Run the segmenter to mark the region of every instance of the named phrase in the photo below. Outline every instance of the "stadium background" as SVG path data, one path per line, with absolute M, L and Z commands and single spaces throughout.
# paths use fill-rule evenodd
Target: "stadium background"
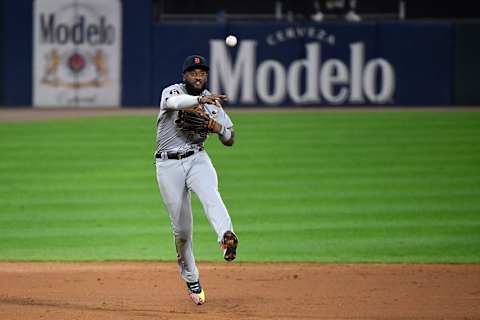
M 225 1 L 222 12 L 215 1 L 184 2 L 182 7 L 167 1 L 122 1 L 121 104 L 110 108 L 35 108 L 32 95 L 33 24 L 32 1 L 0 2 L 0 261 L 0 317 L 8 319 L 122 318 L 219 319 L 228 316 L 241 319 L 304 318 L 392 318 L 455 319 L 479 317 L 480 249 L 480 115 L 477 110 L 480 99 L 477 80 L 480 24 L 473 9 L 461 2 L 422 3 L 405 0 L 407 14 L 400 20 L 397 1 L 359 1 L 358 10 L 363 22 L 345 22 L 340 14 L 332 13 L 322 24 L 296 17 L 294 21 L 276 20 L 273 3 L 256 8 L 249 0 L 238 8 Z M 321 64 L 337 59 L 352 73 L 350 44 L 365 42 L 365 66 L 371 59 L 384 58 L 395 70 L 395 89 L 391 99 L 379 103 L 368 98 L 362 86 L 363 102 L 330 103 L 323 89 L 318 91 L 319 103 L 296 103 L 288 93 L 275 103 L 263 103 L 257 86 L 253 103 L 239 101 L 244 85 L 238 85 L 237 101 L 227 106 L 238 132 L 237 146 L 227 151 L 212 138 L 206 145 L 219 174 L 221 192 L 232 214 L 241 242 L 238 263 L 224 267 L 210 227 L 194 198 L 195 250 L 211 301 L 201 313 L 187 303 L 173 263 L 175 259 L 170 227 L 154 178 L 152 160 L 156 106 L 161 86 L 179 79 L 179 68 L 185 56 L 197 51 L 212 60 L 211 40 L 222 39 L 230 32 L 239 35 L 239 47 L 227 50 L 232 62 L 245 39 L 257 41 L 254 68 L 267 60 L 287 76 L 293 62 L 306 59 L 308 39 L 300 37 L 269 47 L 267 37 L 292 27 L 327 31 L 335 36 L 335 46 L 321 45 Z M 308 89 L 306 68 L 299 76 L 300 93 Z M 344 87 L 351 94 L 350 81 L 332 87 L 334 96 Z M 382 77 L 376 76 L 370 85 L 375 94 L 381 87 Z M 219 91 L 232 90 L 225 81 Z M 21 262 L 55 262 L 26 265 Z M 275 89 L 268 86 L 266 97 Z
M 268 44 L 266 40 L 268 36 L 289 28 L 312 27 L 334 35 L 337 42 L 333 46 L 315 40 L 320 46 L 322 63 L 332 58 L 340 59 L 351 73 L 349 45 L 359 41 L 365 44 L 365 64 L 373 58 L 384 58 L 392 64 L 395 72 L 395 92 L 391 99 L 380 103 L 366 99 L 356 103 L 347 101 L 332 103 L 324 99 L 307 103 L 311 105 L 349 105 L 353 104 L 374 105 L 450 105 L 477 105 L 480 99 L 475 80 L 479 68 L 476 62 L 480 49 L 474 38 L 480 28 L 475 18 L 475 10 L 471 10 L 467 1 L 454 4 L 437 0 L 434 7 L 424 2 L 410 1 L 385 1 L 380 5 L 374 1 L 358 1 L 358 10 L 365 20 L 357 24 L 347 23 L 335 15 L 327 17 L 320 25 L 308 19 L 276 20 L 274 12 L 275 1 L 267 1 L 255 12 L 253 2 L 247 2 L 242 6 L 235 6 L 225 2 L 188 2 L 176 6 L 168 1 L 153 2 L 144 0 L 122 2 L 121 105 L 131 107 L 157 105 L 160 87 L 178 79 L 178 66 L 186 55 L 197 52 L 211 58 L 210 40 L 222 39 L 229 33 L 238 33 L 240 42 L 236 49 L 228 50 L 233 63 L 244 39 L 257 41 L 255 70 L 261 62 L 267 59 L 277 61 L 287 70 L 293 61 L 306 58 L 305 46 L 312 38 L 298 37 L 274 46 Z M 33 2 L 26 0 L 1 2 L 0 106 L 32 106 L 33 49 Z M 263 105 L 258 97 L 252 102 L 237 101 L 236 105 Z M 403 20 L 399 19 L 398 7 L 400 2 L 404 3 L 406 9 Z M 288 96 L 273 104 L 277 105 L 293 105 Z M 302 90 L 304 85 L 304 71 L 299 76 Z M 185 13 L 188 8 L 194 12 L 189 15 Z M 268 83 L 273 86 L 276 82 L 269 79 Z M 300 1 L 298 7 L 309 1 Z M 341 84 L 331 90 L 340 90 Z M 201 7 L 203 11 L 194 15 Z M 219 11 L 222 6 L 227 10 Z M 378 75 L 376 81 L 382 81 Z

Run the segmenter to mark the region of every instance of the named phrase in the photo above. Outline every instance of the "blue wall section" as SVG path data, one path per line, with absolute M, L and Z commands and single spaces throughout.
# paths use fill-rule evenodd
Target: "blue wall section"
M 151 105 L 151 74 L 152 48 L 152 37 L 151 33 L 152 27 L 151 1 L 130 1 L 123 1 L 123 23 L 122 78 L 122 104 L 126 106 L 140 106 Z
M 215 50 L 215 68 L 217 75 L 230 73 L 231 77 L 219 80 L 217 91 L 224 93 L 229 90 L 234 93 L 233 105 L 405 105 L 409 106 L 449 105 L 453 103 L 454 90 L 463 87 L 453 85 L 455 66 L 454 52 L 456 43 L 453 37 L 454 24 L 450 22 L 427 22 L 415 21 L 363 23 L 326 22 L 321 24 L 307 23 L 213 23 L 191 24 L 169 23 L 153 24 L 151 0 L 123 0 L 122 87 L 122 105 L 127 106 L 157 105 L 162 88 L 171 83 L 181 81 L 181 68 L 184 58 L 191 54 L 201 54 L 211 60 Z M 17 106 L 32 105 L 32 0 L 0 0 L 0 105 Z M 223 40 L 230 33 L 236 34 L 240 41 L 236 48 L 224 47 Z M 250 51 L 242 51 L 248 58 L 248 64 L 234 68 L 242 48 Z M 231 81 L 236 72 L 240 79 L 248 79 L 232 90 Z M 383 89 L 392 87 L 390 91 L 386 90 L 385 99 L 378 98 Z M 250 98 L 246 99 L 245 86 L 251 86 Z M 276 91 L 281 98 L 268 100 Z M 295 92 L 291 86 L 300 83 Z M 318 55 L 312 60 L 313 52 Z M 311 72 L 313 65 L 316 72 Z
M 209 59 L 211 54 L 209 45 L 211 40 L 222 40 L 230 33 L 235 34 L 240 41 L 238 47 L 227 49 L 232 62 L 238 57 L 238 50 L 242 40 L 252 40 L 256 42 L 255 53 L 256 66 L 266 60 L 274 60 L 280 62 L 286 70 L 294 60 L 306 58 L 306 44 L 311 43 L 319 43 L 321 47 L 321 61 L 336 58 L 348 62 L 350 53 L 349 48 L 349 43 L 362 40 L 366 45 L 366 56 L 375 56 L 375 45 L 376 23 L 364 23 L 355 25 L 340 23 L 327 23 L 323 24 L 303 23 L 292 24 L 288 23 L 249 23 L 219 24 L 180 24 L 168 23 L 154 26 L 154 55 L 156 59 L 153 64 L 154 75 L 153 80 L 154 92 L 153 101 L 157 103 L 161 89 L 170 83 L 181 80 L 181 67 L 185 57 L 192 54 L 200 54 Z M 314 30 L 314 35 L 302 37 L 286 41 L 278 41 L 272 46 L 267 39 L 280 30 L 285 30 L 295 28 L 305 30 Z M 319 37 L 323 29 L 330 35 L 336 35 L 335 45 L 331 45 L 324 41 L 320 41 L 315 37 Z M 292 105 L 297 104 L 286 98 L 280 105 Z M 247 104 L 263 105 L 258 97 L 256 102 Z M 304 80 L 300 77 L 300 81 L 305 85 Z M 233 102 L 237 104 L 246 104 L 240 102 Z M 314 105 L 326 104 L 321 102 Z
M 3 19 L 2 21 L 3 13 L 3 0 L 0 0 L 0 106 L 3 100 L 3 52 L 4 44 L 3 29 Z
M 479 61 L 480 53 L 480 42 L 478 41 L 480 37 L 480 20 L 474 20 L 456 23 L 454 30 L 455 47 L 454 58 L 455 73 L 454 82 L 454 95 L 453 102 L 456 105 L 480 105 L 480 89 L 478 77 L 480 74 L 480 65 Z
M 396 22 L 378 24 L 378 36 L 377 41 L 380 55 L 390 60 L 396 67 L 398 87 L 396 99 L 401 105 L 447 105 L 452 102 L 452 79 L 453 75 L 452 36 L 452 24 L 445 22 L 423 22 L 407 23 Z
M 32 4 L 32 0 L 21 0 L 9 1 L 3 0 L 0 4 L 2 7 L 0 21 L 2 25 L 2 44 L 0 57 L 2 66 L 0 75 L 3 86 L 1 104 L 13 106 L 26 106 L 31 105 L 32 97 L 32 27 L 33 23 Z
M 180 69 L 184 58 L 191 54 L 198 53 L 212 60 L 211 41 L 216 40 L 222 41 L 229 32 L 237 35 L 240 41 L 236 48 L 227 48 L 229 64 L 234 64 L 241 50 L 243 41 L 255 41 L 254 64 L 257 73 L 260 65 L 267 60 L 272 64 L 279 63 L 284 70 L 285 77 L 289 77 L 291 67 L 294 62 L 306 59 L 306 44 L 319 44 L 318 73 L 329 63 L 343 64 L 343 68 L 350 80 L 332 85 L 331 93 L 336 96 L 343 90 L 352 96 L 355 69 L 358 83 L 362 82 L 360 92 L 356 98 L 340 99 L 328 99 L 324 89 L 315 94 L 319 98 L 306 100 L 302 102 L 288 94 L 279 102 L 269 102 L 259 97 L 259 88 L 261 84 L 255 83 L 255 98 L 253 102 L 246 102 L 233 97 L 234 104 L 271 105 L 376 105 L 447 105 L 451 103 L 452 91 L 452 24 L 444 22 L 399 22 L 397 23 L 362 23 L 356 24 L 332 23 L 312 24 L 262 23 L 257 24 L 241 23 L 221 25 L 217 24 L 163 24 L 154 26 L 154 52 L 153 101 L 157 103 L 160 90 L 167 85 L 180 79 Z M 377 68 L 372 73 L 373 77 L 365 78 L 368 64 L 383 64 L 380 60 L 387 61 L 394 75 L 392 96 L 385 99 L 375 99 L 365 93 L 381 91 L 384 74 Z M 300 93 L 305 92 L 307 84 L 306 68 L 296 78 L 301 84 Z M 353 67 L 353 46 L 361 46 L 362 54 L 356 55 L 360 63 Z M 286 81 L 280 85 L 285 91 L 289 91 L 292 82 Z M 269 85 L 274 87 L 276 79 L 270 76 Z M 315 80 L 315 86 L 321 86 L 322 80 Z M 220 90 L 228 94 L 225 84 Z M 257 78 L 251 77 L 248 82 L 255 82 Z M 234 92 L 244 90 L 239 86 Z
M 164 24 L 159 26 L 155 26 L 153 30 L 153 38 L 152 71 L 153 75 L 152 80 L 152 95 L 150 101 L 152 105 L 159 105 L 160 98 L 162 89 L 169 84 L 182 81 L 182 65 L 187 55 L 198 54 L 209 58 L 208 39 L 213 38 L 219 38 L 223 37 L 222 29 L 217 26 L 209 24 L 172 24 Z

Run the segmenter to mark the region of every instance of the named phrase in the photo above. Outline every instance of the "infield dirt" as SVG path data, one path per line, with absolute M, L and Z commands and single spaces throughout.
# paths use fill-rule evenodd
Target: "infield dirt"
M 115 319 L 213 319 L 440 319 L 480 319 L 480 265 L 404 265 L 382 264 L 307 264 L 199 263 L 202 282 L 207 295 L 206 305 L 197 306 L 192 303 L 186 293 L 186 288 L 178 273 L 176 263 L 133 262 L 81 263 L 14 263 L 2 262 L 0 266 L 0 319 L 16 320 Z

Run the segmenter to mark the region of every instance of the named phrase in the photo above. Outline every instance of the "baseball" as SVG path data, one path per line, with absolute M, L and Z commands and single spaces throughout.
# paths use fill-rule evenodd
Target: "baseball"
M 226 37 L 225 42 L 228 45 L 226 46 L 232 47 L 236 46 L 237 42 L 237 37 L 233 35 L 230 35 Z

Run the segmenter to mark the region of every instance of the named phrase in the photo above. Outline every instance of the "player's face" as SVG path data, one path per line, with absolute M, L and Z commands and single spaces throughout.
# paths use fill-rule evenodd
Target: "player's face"
M 204 70 L 200 69 L 195 69 L 187 71 L 184 74 L 184 81 L 191 87 L 196 90 L 200 91 L 200 92 L 204 90 L 206 86 L 208 78 L 208 72 Z

